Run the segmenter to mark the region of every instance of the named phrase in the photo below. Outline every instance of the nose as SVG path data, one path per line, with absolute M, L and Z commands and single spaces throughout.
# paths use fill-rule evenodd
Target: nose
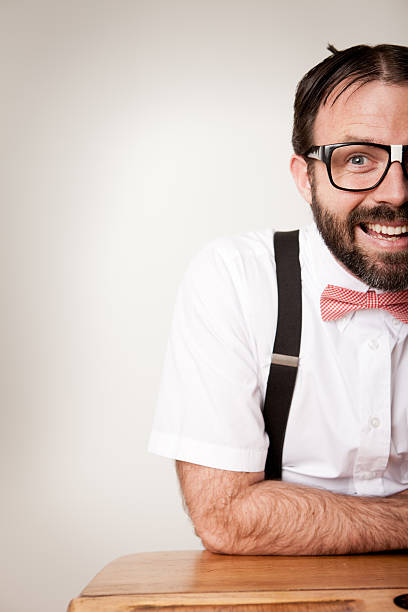
M 408 180 L 405 176 L 400 162 L 394 160 L 391 164 L 385 177 L 378 187 L 373 192 L 374 199 L 379 203 L 385 203 L 397 207 L 401 206 L 408 202 Z

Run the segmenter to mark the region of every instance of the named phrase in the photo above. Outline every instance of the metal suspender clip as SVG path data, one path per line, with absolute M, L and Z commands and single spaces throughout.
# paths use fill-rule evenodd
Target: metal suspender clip
M 274 353 L 273 352 L 271 362 L 272 364 L 288 366 L 294 367 L 298 367 L 299 361 L 299 357 Z

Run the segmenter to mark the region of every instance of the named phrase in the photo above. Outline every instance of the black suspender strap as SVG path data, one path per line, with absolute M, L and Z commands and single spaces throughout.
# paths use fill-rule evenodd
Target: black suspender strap
M 275 232 L 274 240 L 278 293 L 278 314 L 276 335 L 267 386 L 263 413 L 265 424 L 265 429 L 269 437 L 269 448 L 265 468 L 265 479 L 280 479 L 282 468 L 282 453 L 287 422 L 297 374 L 301 334 L 302 311 L 301 290 L 301 276 L 299 258 L 299 230 L 287 232 Z

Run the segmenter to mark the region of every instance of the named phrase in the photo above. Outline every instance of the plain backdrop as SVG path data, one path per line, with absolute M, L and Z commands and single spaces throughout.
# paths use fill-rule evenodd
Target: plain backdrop
M 5 612 L 63 612 L 70 601 L 102 566 L 120 555 L 142 551 L 200 548 L 200 543 L 182 509 L 172 461 L 147 454 L 146 449 L 177 286 L 192 255 L 211 239 L 270 226 L 286 230 L 309 223 L 311 216 L 292 183 L 288 167 L 291 150 L 292 103 L 297 82 L 307 70 L 327 56 L 327 42 L 341 48 L 360 43 L 407 43 L 408 3 L 404 0 L 281 1 L 265 0 L 1 0 L 0 5 L 0 130 L 1 400 L 0 609 Z

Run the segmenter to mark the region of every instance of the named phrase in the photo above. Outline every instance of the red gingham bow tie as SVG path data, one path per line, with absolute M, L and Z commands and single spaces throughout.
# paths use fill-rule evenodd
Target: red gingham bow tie
M 408 290 L 378 294 L 373 291 L 364 292 L 360 292 L 332 285 L 328 285 L 324 290 L 320 299 L 321 314 L 324 321 L 328 321 L 338 319 L 350 312 L 363 309 L 369 309 L 380 308 L 386 310 L 404 323 L 408 323 Z

